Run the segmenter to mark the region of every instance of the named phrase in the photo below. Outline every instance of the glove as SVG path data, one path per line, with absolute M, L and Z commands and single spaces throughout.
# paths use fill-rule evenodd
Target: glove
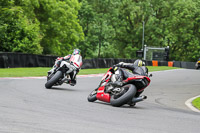
M 121 62 L 116 65 L 118 67 L 123 67 L 124 66 L 124 62 Z
M 63 57 L 56 57 L 58 58 L 56 60 L 60 61 L 58 60 L 63 60 Z
M 114 65 L 112 67 L 113 69 L 118 66 Z

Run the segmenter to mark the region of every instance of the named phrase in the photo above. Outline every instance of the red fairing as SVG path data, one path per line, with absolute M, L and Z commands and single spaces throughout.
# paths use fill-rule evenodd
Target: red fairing
M 97 99 L 102 101 L 110 103 L 110 95 L 108 93 L 104 93 L 105 86 L 102 86 L 98 88 L 98 91 L 96 97 Z
M 146 87 L 139 90 L 137 91 L 139 92 L 143 91 L 150 83 L 150 81 L 151 81 L 149 77 L 145 76 L 137 76 L 133 77 L 130 77 L 123 81 L 125 82 L 129 82 L 127 81 L 138 79 L 142 79 L 146 78 L 148 81 L 148 85 Z
M 108 71 L 105 73 L 103 77 L 108 73 L 109 73 L 112 68 L 111 66 Z M 102 77 L 102 79 L 103 79 L 103 78 Z
M 103 76 L 102 80 L 106 80 L 107 83 L 108 81 L 111 77 L 112 73 L 109 71 Z
M 130 77 L 123 81 L 127 82 L 131 80 L 139 79 L 143 79 L 146 78 L 150 84 L 150 80 L 151 81 L 149 77 L 145 76 L 133 76 L 135 77 Z
M 146 77 L 147 81 L 148 79 L 149 84 L 147 85 L 149 85 L 151 81 L 149 77 Z

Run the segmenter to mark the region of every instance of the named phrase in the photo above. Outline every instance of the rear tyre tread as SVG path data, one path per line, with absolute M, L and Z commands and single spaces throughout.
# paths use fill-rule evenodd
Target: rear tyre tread
M 122 87 L 129 87 L 128 91 L 120 97 L 116 99 L 114 99 L 114 95 L 111 96 L 110 102 L 112 106 L 119 107 L 127 103 L 131 100 L 132 100 L 132 99 L 136 93 L 136 91 L 137 91 L 135 86 L 131 84 L 128 84 Z
M 88 102 L 93 102 L 97 100 L 96 96 L 97 94 L 97 93 L 93 95 L 91 95 L 93 92 L 97 90 L 96 88 L 95 90 L 94 90 L 89 94 L 87 100 L 88 98 Z
M 53 77 L 49 80 L 47 82 L 45 85 L 46 88 L 49 89 L 62 77 L 62 72 L 61 71 L 57 71 Z

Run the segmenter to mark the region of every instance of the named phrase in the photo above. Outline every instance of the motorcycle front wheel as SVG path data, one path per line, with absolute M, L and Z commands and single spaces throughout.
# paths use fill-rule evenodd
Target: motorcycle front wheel
M 119 107 L 127 103 L 135 96 L 136 92 L 137 91 L 135 86 L 131 84 L 128 84 L 122 87 L 122 91 L 118 94 L 116 95 L 112 95 L 110 101 L 111 105 L 117 107 Z
M 96 96 L 97 94 L 97 89 L 93 90 L 89 95 L 88 98 L 87 98 L 89 102 L 93 102 L 97 100 Z
M 55 74 L 54 76 L 53 74 L 53 77 L 47 81 L 47 83 L 45 85 L 46 88 L 49 89 L 62 77 L 62 72 L 61 71 L 57 71 Z

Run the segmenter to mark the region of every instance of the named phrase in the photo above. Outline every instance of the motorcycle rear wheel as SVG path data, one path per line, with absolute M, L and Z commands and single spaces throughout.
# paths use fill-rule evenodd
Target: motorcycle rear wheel
M 62 72 L 61 71 L 57 71 L 55 74 L 54 76 L 53 74 L 53 77 L 47 81 L 47 83 L 45 85 L 46 88 L 49 89 L 62 77 Z
M 112 95 L 110 101 L 111 105 L 117 107 L 119 107 L 123 105 L 128 103 L 135 95 L 137 90 L 135 86 L 131 84 L 128 84 L 122 87 L 125 89 L 121 92 L 120 91 L 120 95 Z
M 96 96 L 97 94 L 97 89 L 93 90 L 89 95 L 88 98 L 87 98 L 89 102 L 93 102 L 97 100 Z

